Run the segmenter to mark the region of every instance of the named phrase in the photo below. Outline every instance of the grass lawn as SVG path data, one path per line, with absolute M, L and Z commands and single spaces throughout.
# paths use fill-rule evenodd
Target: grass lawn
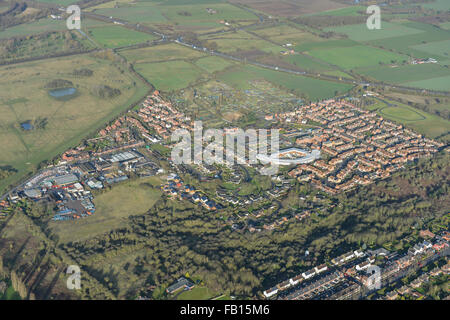
M 168 61 L 170 62 L 149 63 L 137 64 L 135 67 L 136 71 L 138 72 L 158 89 L 164 91 L 178 90 L 186 87 L 201 77 L 203 73 L 201 69 L 188 62 L 182 61 Z
M 138 79 L 126 71 L 122 73 L 107 61 L 94 58 L 88 55 L 77 56 L 30 62 L 8 66 L 0 67 L 0 85 L 3 89 L 0 99 L 0 140 L 2 144 L 2 152 L 0 156 L 0 165 L 11 165 L 17 169 L 18 173 L 0 181 L 0 190 L 17 181 L 29 172 L 32 172 L 41 161 L 48 160 L 79 143 L 83 138 L 93 133 L 147 93 L 147 87 Z M 70 100 L 59 100 L 52 98 L 44 87 L 46 83 L 56 79 L 66 79 L 71 81 L 78 94 Z M 112 99 L 101 99 L 91 94 L 92 87 L 100 84 L 108 85 L 121 90 L 121 95 Z M 44 128 L 39 128 L 29 131 L 21 130 L 20 123 L 38 118 L 46 119 L 47 123 Z M 73 77 L 72 72 L 77 68 L 88 68 L 94 72 L 92 77 Z
M 205 287 L 201 287 L 195 286 L 192 290 L 184 291 L 182 293 L 177 296 L 177 300 L 207 300 L 213 298 L 215 295 L 209 288 Z
M 89 34 L 99 43 L 108 48 L 113 48 L 136 44 L 157 39 L 152 35 L 145 33 L 139 32 L 132 30 L 119 26 L 104 26 L 106 27 L 93 28 L 89 30 Z
M 315 57 L 334 65 L 341 67 L 348 70 L 361 67 L 376 66 L 382 63 L 387 64 L 395 61 L 400 63 L 404 60 L 408 60 L 408 57 L 376 48 L 374 48 L 362 45 L 339 48 L 335 48 L 332 50 L 327 50 L 323 49 L 310 51 L 310 54 Z
M 94 215 L 79 220 L 50 222 L 49 225 L 53 233 L 59 236 L 60 242 L 77 241 L 88 239 L 109 231 L 110 230 L 122 227 L 126 222 L 127 217 L 134 215 L 140 215 L 146 213 L 156 202 L 161 197 L 161 191 L 157 188 L 160 183 L 159 178 L 153 177 L 120 183 L 112 187 L 112 189 L 94 197 L 94 203 L 96 207 L 96 211 Z M 154 184 L 155 188 L 150 188 L 146 183 Z

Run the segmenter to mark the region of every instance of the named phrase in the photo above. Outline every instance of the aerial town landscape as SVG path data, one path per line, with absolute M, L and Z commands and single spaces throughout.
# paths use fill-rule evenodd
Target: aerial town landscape
M 449 300 L 450 213 L 449 178 L 450 168 L 450 2 L 446 0 L 152 0 L 0 0 L 0 139 L 3 148 L 0 157 L 0 300 L 172 300 L 263 301 L 268 304 L 288 300 Z

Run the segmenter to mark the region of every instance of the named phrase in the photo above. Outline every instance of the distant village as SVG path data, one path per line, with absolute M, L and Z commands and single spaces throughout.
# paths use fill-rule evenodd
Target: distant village
M 162 145 L 170 151 L 170 137 L 178 128 L 193 132 L 193 120 L 162 98 L 156 90 L 140 105 L 117 119 L 100 131 L 95 138 L 88 139 L 86 143 L 64 153 L 57 165 L 47 167 L 9 194 L 8 200 L 14 202 L 24 198 L 36 201 L 53 201 L 57 208 L 53 220 L 64 220 L 77 219 L 94 214 L 96 210 L 93 199 L 92 191 L 127 180 L 131 175 L 141 177 L 161 174 L 165 171 L 150 159 L 152 155 L 169 164 L 172 172 L 166 172 L 166 182 L 161 185 L 162 191 L 174 200 L 190 202 L 210 211 L 219 211 L 227 207 L 246 207 L 253 206 L 261 208 L 249 214 L 228 217 L 228 222 L 234 231 L 246 229 L 252 232 L 276 229 L 291 220 L 302 220 L 314 213 L 314 209 L 278 217 L 270 214 L 280 209 L 275 205 L 264 204 L 267 199 L 275 200 L 287 194 L 296 180 L 307 183 L 324 192 L 332 195 L 388 177 L 407 163 L 431 155 L 441 149 L 444 145 L 384 119 L 373 112 L 363 110 L 344 100 L 328 100 L 308 105 L 299 106 L 295 111 L 266 116 L 265 120 L 273 127 L 282 131 L 279 144 L 286 147 L 267 159 L 290 169 L 271 177 L 274 186 L 262 196 L 241 196 L 228 190 L 217 189 L 215 194 L 208 194 L 184 182 L 181 175 L 192 174 L 199 182 L 217 179 L 237 185 L 249 179 L 245 167 L 262 168 L 262 163 L 252 164 L 241 159 L 245 166 L 225 162 L 229 174 L 224 177 L 223 168 L 206 164 L 189 166 L 175 165 L 167 154 L 163 155 L 150 146 Z M 4 203 L 0 215 L 5 218 L 8 213 L 8 203 Z M 311 129 L 291 129 L 294 124 L 302 125 L 309 124 Z M 258 147 L 247 142 L 247 151 Z M 235 132 L 238 128 L 225 128 L 225 132 Z M 247 227 L 241 224 L 248 219 Z

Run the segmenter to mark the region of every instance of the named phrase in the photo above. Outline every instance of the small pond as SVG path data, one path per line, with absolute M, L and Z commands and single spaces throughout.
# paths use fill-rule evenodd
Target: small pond
M 72 96 L 76 94 L 77 90 L 74 88 L 60 88 L 62 89 L 57 89 L 49 91 L 49 93 L 52 97 L 57 98 L 71 97 Z

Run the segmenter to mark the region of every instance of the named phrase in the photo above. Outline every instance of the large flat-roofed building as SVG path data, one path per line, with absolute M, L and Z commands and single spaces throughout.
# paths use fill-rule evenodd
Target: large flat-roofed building
M 127 162 L 133 160 L 139 157 L 135 152 L 127 151 L 125 152 L 124 152 L 112 155 L 110 161 L 113 163 L 120 162 L 118 163 Z
M 79 181 L 78 177 L 74 174 L 67 174 L 63 175 L 54 177 L 52 181 L 53 181 L 54 185 L 63 186 L 64 186 L 75 183 Z
M 296 148 L 288 148 L 290 149 L 281 150 L 277 153 L 270 155 L 271 156 L 260 154 L 257 155 L 257 159 L 265 163 L 272 163 L 276 165 L 286 166 L 298 164 L 303 164 L 310 163 L 320 158 L 321 154 L 319 150 L 313 150 L 310 152 L 302 149 Z

